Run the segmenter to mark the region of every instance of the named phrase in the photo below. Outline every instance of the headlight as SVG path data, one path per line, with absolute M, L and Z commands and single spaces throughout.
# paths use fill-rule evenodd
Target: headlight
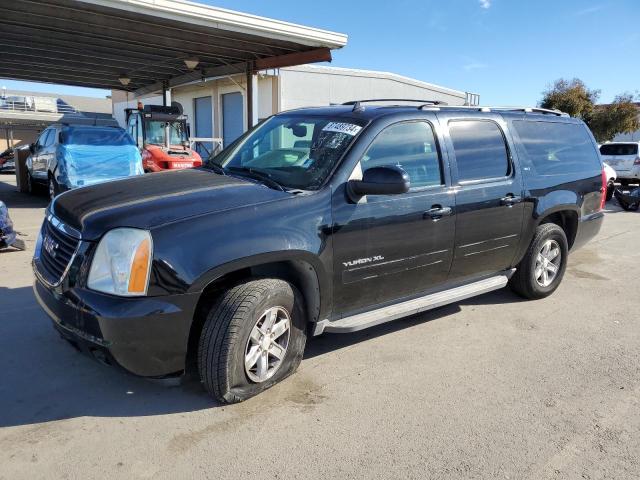
M 108 232 L 100 241 L 92 261 L 88 279 L 88 287 L 97 291 L 123 296 L 136 296 L 145 295 L 147 291 L 152 255 L 152 241 L 150 233 L 145 230 L 130 228 L 117 228 Z

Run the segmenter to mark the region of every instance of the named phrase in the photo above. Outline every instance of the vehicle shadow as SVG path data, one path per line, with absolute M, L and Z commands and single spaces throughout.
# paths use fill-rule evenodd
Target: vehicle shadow
M 417 325 L 433 321 L 460 312 L 462 306 L 518 303 L 526 300 L 514 294 L 507 287 L 499 290 L 414 315 L 389 322 L 357 332 L 347 333 L 328 333 L 316 338 L 312 338 L 307 344 L 304 357 L 306 359 L 312 358 L 382 336 L 413 327 Z
M 11 214 L 11 209 L 26 208 L 46 208 L 49 202 L 46 193 L 46 187 L 41 188 L 33 195 L 17 191 L 15 174 L 4 174 L 0 176 L 0 200 L 5 202 Z
M 189 374 L 173 387 L 168 387 L 168 382 L 152 381 L 126 374 L 119 370 L 102 365 L 75 350 L 52 328 L 50 320 L 38 305 L 30 287 L 14 288 L 0 287 L 0 364 L 3 368 L 0 374 L 0 427 L 27 425 L 86 416 L 109 417 L 130 417 L 159 415 L 196 411 L 221 406 L 208 395 L 195 375 Z M 310 359 L 420 324 L 442 318 L 460 311 L 460 305 L 504 303 L 521 300 L 507 290 L 492 293 L 350 334 L 326 334 L 309 340 L 304 358 Z

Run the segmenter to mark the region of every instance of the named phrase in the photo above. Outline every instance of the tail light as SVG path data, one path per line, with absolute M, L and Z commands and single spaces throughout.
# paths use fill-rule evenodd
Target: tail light
M 640 165 L 640 157 L 637 157 L 634 161 L 634 165 Z
M 601 197 L 600 210 L 602 210 L 605 208 L 607 192 L 607 187 L 608 181 L 605 169 L 604 170 L 603 168 L 601 177 L 602 181 L 601 192 L 602 196 Z

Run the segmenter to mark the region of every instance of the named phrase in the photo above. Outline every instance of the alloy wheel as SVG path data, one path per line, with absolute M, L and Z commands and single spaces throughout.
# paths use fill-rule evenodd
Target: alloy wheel
M 291 319 L 288 313 L 283 307 L 273 307 L 268 309 L 259 317 L 252 330 L 245 349 L 245 371 L 249 379 L 256 383 L 264 382 L 273 376 L 280 367 L 286 354 L 289 343 Z
M 536 257 L 536 261 L 535 265 L 534 274 L 536 282 L 542 287 L 547 287 L 551 285 L 556 278 L 561 266 L 562 258 L 561 250 L 559 244 L 555 240 L 549 239 L 543 245 Z

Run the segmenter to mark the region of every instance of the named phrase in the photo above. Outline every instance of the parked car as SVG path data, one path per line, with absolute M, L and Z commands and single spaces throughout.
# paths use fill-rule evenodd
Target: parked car
M 107 181 L 143 174 L 141 156 L 132 138 L 124 129 L 117 127 L 74 125 L 53 125 L 43 131 L 35 143 L 30 146 L 31 154 L 26 160 L 28 189 L 32 193 L 38 184 L 46 185 L 51 199 L 64 191 L 78 187 L 91 185 Z
M 146 176 L 94 186 L 62 195 L 49 205 L 34 254 L 35 295 L 63 337 L 96 359 L 144 377 L 178 376 L 194 361 L 206 389 L 221 402 L 239 402 L 258 393 L 293 373 L 301 361 L 308 333 L 351 332 L 508 286 L 524 298 L 537 299 L 553 294 L 564 276 L 569 254 L 597 234 L 602 225 L 606 178 L 594 138 L 582 121 L 551 110 L 448 107 L 430 103 L 420 106 L 378 106 L 357 102 L 349 105 L 297 110 L 278 114 L 264 121 L 202 167 Z
M 15 150 L 11 147 L 0 153 L 0 172 L 6 172 L 15 171 Z
M 600 151 L 603 162 L 611 166 L 617 173 L 618 180 L 623 186 L 627 186 L 632 183 L 638 183 L 640 180 L 640 167 L 639 142 L 611 142 L 600 145 Z
M 607 182 L 607 187 L 606 200 L 609 201 L 612 199 L 614 193 L 615 187 L 615 182 L 617 178 L 617 174 L 615 170 L 609 165 L 605 161 L 603 164 L 604 170 Z

